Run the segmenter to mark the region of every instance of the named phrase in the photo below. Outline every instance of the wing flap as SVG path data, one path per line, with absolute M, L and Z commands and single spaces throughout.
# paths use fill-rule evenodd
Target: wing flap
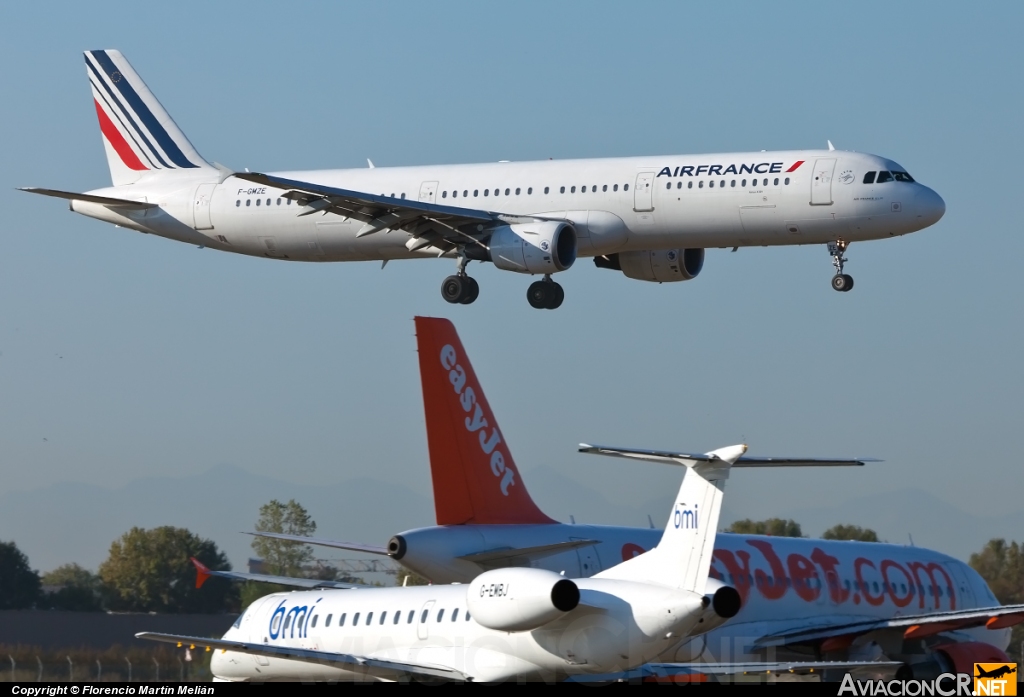
M 174 644 L 179 647 L 186 646 L 192 649 L 198 647 L 212 650 L 231 651 L 246 654 L 337 666 L 376 677 L 390 679 L 412 676 L 420 676 L 464 681 L 468 679 L 464 673 L 443 666 L 386 661 L 362 656 L 273 645 L 148 632 L 142 632 L 134 635 L 140 639 Z

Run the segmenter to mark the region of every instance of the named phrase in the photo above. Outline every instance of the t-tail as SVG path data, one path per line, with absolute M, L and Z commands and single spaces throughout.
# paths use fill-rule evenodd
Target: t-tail
M 202 158 L 124 56 L 118 50 L 95 50 L 85 52 L 87 71 L 113 184 L 119 186 L 135 183 L 148 173 L 176 170 L 193 170 L 213 167 Z
M 725 482 L 733 465 L 747 450 L 747 445 L 734 445 L 680 462 L 686 465 L 686 470 L 662 537 L 657 546 L 651 550 L 600 573 L 596 577 L 648 583 L 701 593 L 705 592 L 721 510 Z
M 452 323 L 446 319 L 417 317 L 415 319 L 437 525 L 484 524 L 542 524 L 555 522 L 538 508 L 528 493 L 466 353 Z

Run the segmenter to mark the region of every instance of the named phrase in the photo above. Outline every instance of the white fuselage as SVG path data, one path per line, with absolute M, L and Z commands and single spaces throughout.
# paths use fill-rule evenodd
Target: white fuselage
M 575 674 L 613 672 L 639 666 L 671 648 L 695 626 L 701 609 L 699 594 L 622 581 L 602 579 L 578 580 L 582 605 L 534 631 L 504 632 L 481 627 L 467 611 L 467 584 L 304 591 L 274 594 L 254 601 L 223 639 L 307 649 L 403 663 L 451 667 L 474 681 L 531 680 L 558 680 Z M 210 667 L 217 678 L 227 680 L 345 680 L 365 677 L 351 669 L 229 651 L 216 651 Z
M 581 257 L 642 250 L 826 243 L 840 238 L 848 242 L 885 238 L 917 231 L 936 222 L 944 213 L 943 200 L 930 188 L 909 180 L 863 184 L 865 173 L 880 171 L 904 172 L 900 165 L 878 156 L 841 151 L 787 151 L 599 159 L 284 172 L 276 176 L 361 192 L 512 215 L 548 215 L 574 221 Z M 282 197 L 282 191 L 256 185 L 210 168 L 148 174 L 132 185 L 96 190 L 91 194 L 159 203 L 159 208 L 136 212 L 119 211 L 93 203 L 74 201 L 73 211 L 152 234 L 225 251 L 295 261 L 337 261 L 380 260 L 437 256 L 439 251 L 431 247 L 409 251 L 410 234 L 386 230 L 357 238 L 362 223 L 339 215 L 315 213 Z

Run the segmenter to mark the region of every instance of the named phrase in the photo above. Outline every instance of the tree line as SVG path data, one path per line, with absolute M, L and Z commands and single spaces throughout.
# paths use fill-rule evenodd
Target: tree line
M 205 539 L 185 528 L 161 526 L 149 529 L 134 527 L 112 542 L 107 557 L 94 572 L 75 563 L 66 564 L 43 574 L 32 569 L 28 558 L 13 541 L 0 542 L 0 609 L 22 609 L 178 613 L 214 613 L 239 612 L 250 600 L 282 588 L 258 584 L 239 584 L 212 576 L 200 589 L 196 589 L 196 571 L 190 560 L 194 557 L 212 570 L 232 570 L 227 558 L 212 540 Z M 267 573 L 288 576 L 304 576 L 314 555 L 308 545 L 255 537 L 252 548 L 266 561 Z M 274 500 L 261 507 L 255 530 L 309 536 L 315 532 L 317 526 L 305 509 L 293 500 L 286 503 Z

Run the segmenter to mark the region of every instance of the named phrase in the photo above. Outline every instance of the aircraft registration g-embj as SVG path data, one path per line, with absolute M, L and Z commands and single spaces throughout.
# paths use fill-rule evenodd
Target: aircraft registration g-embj
M 827 244 L 835 269 L 832 288 L 848 292 L 854 279 L 843 271 L 848 244 L 912 233 L 936 223 L 946 211 L 943 199 L 891 159 L 834 149 L 814 150 L 375 168 L 334 170 L 263 173 L 236 172 L 202 158 L 121 53 L 114 50 L 87 51 L 84 57 L 114 186 L 83 193 L 37 188 L 23 190 L 70 200 L 74 212 L 139 231 L 218 250 L 291 261 L 349 261 L 447 257 L 457 260 L 456 272 L 442 282 L 442 296 L 450 303 L 472 304 L 480 293 L 478 283 L 465 272 L 469 261 L 490 262 L 502 270 L 544 277 L 530 285 L 526 296 L 533 307 L 555 309 L 565 296 L 551 275 L 570 269 L 578 257 L 592 257 L 598 267 L 620 271 L 628 278 L 659 283 L 692 280 L 702 271 L 706 248 L 815 244 Z
M 899 677 L 929 678 L 944 672 L 972 673 L 975 663 L 1005 663 L 1010 627 L 1024 621 L 1024 605 L 1000 606 L 984 580 L 965 563 L 929 549 L 888 544 L 718 533 L 703 593 L 710 601 L 695 630 L 664 653 L 641 670 L 640 675 L 661 676 L 667 670 L 726 676 L 742 672 L 835 670 L 837 665 L 809 660 L 896 662 Z M 457 333 L 448 320 L 417 317 L 416 329 L 437 525 L 401 532 L 383 546 L 265 533 L 258 535 L 389 556 L 434 583 L 470 582 L 484 572 L 503 567 L 524 567 L 579 577 L 596 576 L 659 545 L 661 530 L 599 525 L 562 524 L 546 515 L 533 501 Z M 705 455 L 582 445 L 581 452 L 687 466 Z M 743 454 L 731 467 L 857 466 L 868 460 L 751 457 Z M 710 525 L 704 504 L 673 508 L 668 526 Z M 241 572 L 208 572 L 239 580 L 263 580 L 305 588 L 330 587 L 333 583 L 312 579 L 265 578 Z M 583 649 L 577 649 L 576 660 L 588 659 Z

